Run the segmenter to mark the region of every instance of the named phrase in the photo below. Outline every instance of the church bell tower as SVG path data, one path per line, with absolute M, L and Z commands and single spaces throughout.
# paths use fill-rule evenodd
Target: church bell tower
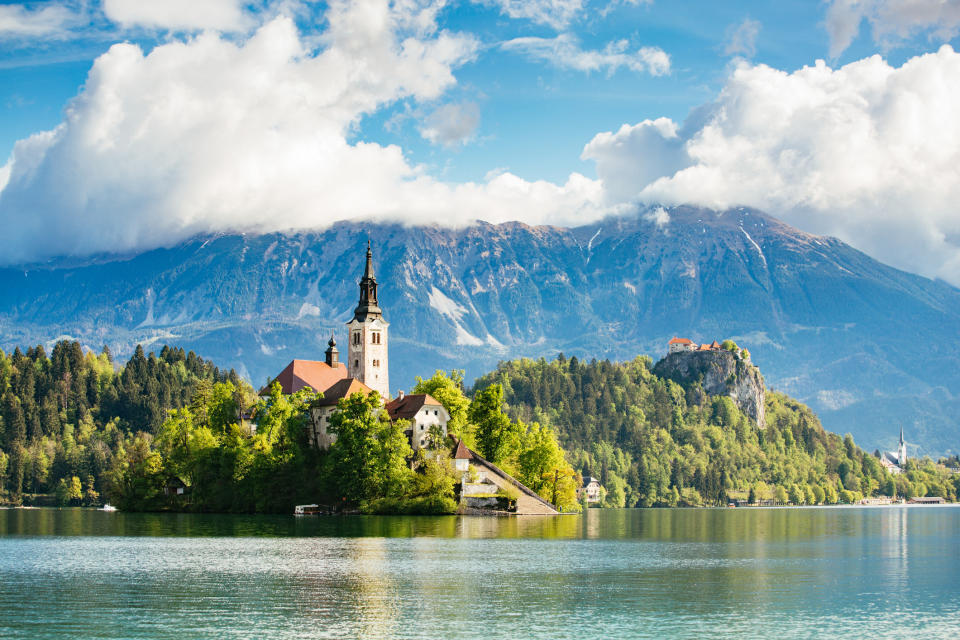
M 905 444 L 902 425 L 901 424 L 900 433 L 900 438 L 897 452 L 898 458 L 898 465 L 902 467 L 907 459 L 906 445 Z
M 347 368 L 349 376 L 355 378 L 378 392 L 385 401 L 389 397 L 388 356 L 388 324 L 384 319 L 378 303 L 377 284 L 374 272 L 371 247 L 368 239 L 365 270 L 359 283 L 360 297 L 352 319 L 347 323 L 348 331 Z

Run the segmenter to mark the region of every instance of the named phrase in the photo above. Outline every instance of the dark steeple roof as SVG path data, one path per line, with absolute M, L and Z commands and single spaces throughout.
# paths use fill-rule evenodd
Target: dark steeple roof
M 360 297 L 358 305 L 355 310 L 355 319 L 362 322 L 381 316 L 382 312 L 378 305 L 377 294 L 377 284 L 374 272 L 370 242 L 368 239 L 366 258 L 366 263 L 364 273 L 359 283 L 360 289 Z

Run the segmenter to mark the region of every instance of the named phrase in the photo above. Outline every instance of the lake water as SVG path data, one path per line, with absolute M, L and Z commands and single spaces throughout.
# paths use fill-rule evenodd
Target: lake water
M 81 509 L 0 510 L 0 638 L 577 638 L 941 638 L 960 638 L 960 507 L 916 507 L 680 510 L 593 510 L 582 516 L 506 518 L 408 517 L 287 517 L 108 513 Z

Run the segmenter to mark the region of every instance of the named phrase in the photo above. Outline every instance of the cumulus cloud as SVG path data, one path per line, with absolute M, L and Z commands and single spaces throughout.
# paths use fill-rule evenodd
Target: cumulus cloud
M 587 72 L 604 71 L 611 74 L 622 66 L 637 72 L 645 72 L 655 76 L 664 75 L 670 73 L 670 56 L 659 47 L 641 47 L 635 51 L 629 51 L 630 46 L 628 41 L 624 39 L 608 43 L 602 50 L 583 50 L 577 38 L 571 34 L 565 33 L 552 38 L 528 37 L 517 38 L 504 42 L 501 46 L 505 49 L 519 52 L 530 58 L 547 62 L 561 68 Z
M 453 185 L 439 182 L 406 160 L 400 147 L 350 141 L 360 117 L 400 99 L 433 102 L 455 83 L 453 69 L 474 57 L 478 44 L 472 37 L 437 30 L 422 19 L 424 3 L 389 3 L 385 0 L 330 2 L 323 47 L 308 49 L 292 20 L 278 16 L 239 42 L 208 31 L 187 40 L 172 40 L 146 53 L 134 44 L 117 44 L 95 61 L 81 92 L 71 103 L 60 126 L 18 142 L 0 177 L 7 181 L 0 195 L 0 254 L 8 264 L 65 254 L 130 251 L 169 244 L 198 233 L 214 231 L 262 231 L 322 227 L 337 220 L 364 218 L 392 219 L 412 223 L 442 220 L 450 224 L 466 224 L 475 219 L 546 221 L 576 220 L 578 215 L 598 215 L 602 198 L 600 183 L 574 173 L 566 183 L 528 182 L 503 171 L 482 182 Z
M 124 27 L 134 26 L 151 28 L 188 31 L 210 29 L 221 31 L 241 31 L 252 27 L 252 20 L 244 11 L 244 0 L 169 0 L 155 1 L 133 0 L 103 0 L 102 10 L 108 18 Z
M 452 147 L 464 144 L 472 138 L 480 122 L 480 110 L 477 104 L 472 102 L 454 103 L 443 105 L 434 110 L 420 129 L 421 135 L 432 143 Z
M 724 50 L 724 54 L 730 56 L 739 56 L 750 58 L 756 54 L 756 40 L 759 34 L 761 24 L 757 21 L 746 17 L 738 26 L 730 31 L 728 37 Z
M 924 32 L 928 33 L 933 38 L 944 42 L 956 36 L 960 29 L 960 0 L 829 0 L 826 18 L 826 25 L 830 40 L 830 56 L 836 57 L 846 50 L 858 34 L 863 20 L 870 24 L 874 41 L 886 47 L 895 46 L 898 42 Z
M 584 7 L 584 0 L 473 0 L 475 3 L 498 7 L 503 14 L 515 19 L 526 19 L 558 29 L 567 26 L 571 21 Z
M 64 5 L 56 4 L 49 4 L 32 10 L 21 4 L 0 5 L 0 37 L 36 37 L 43 36 L 47 37 L 63 35 L 72 26 L 76 23 L 78 18 L 76 14 Z
M 764 209 L 805 230 L 833 235 L 893 265 L 960 285 L 960 130 L 960 54 L 945 45 L 938 52 L 916 57 L 895 69 L 877 55 L 833 70 L 821 61 L 790 74 L 764 65 L 740 64 L 714 102 L 697 111 L 681 130 L 668 121 L 647 122 L 596 136 L 585 148 L 584 156 L 595 160 L 608 197 L 616 201 L 629 198 L 666 204 L 691 203 L 720 208 L 745 204 Z M 668 169 L 671 161 L 687 165 L 659 178 L 656 158 L 663 156 Z
M 690 159 L 686 152 L 684 139 L 679 136 L 677 124 L 667 118 L 659 118 L 655 120 L 646 120 L 635 125 L 624 125 L 616 132 L 605 132 L 597 134 L 584 148 L 581 159 L 594 161 L 603 183 L 606 198 L 613 204 L 635 199 L 642 188 L 662 177 L 669 176 L 690 164 Z

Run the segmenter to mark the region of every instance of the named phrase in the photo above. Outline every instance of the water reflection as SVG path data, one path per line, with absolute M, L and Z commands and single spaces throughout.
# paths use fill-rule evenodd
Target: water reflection
M 88 510 L 0 510 L 0 637 L 107 638 L 206 637 L 319 638 L 720 637 L 838 637 L 955 637 L 960 607 L 953 595 L 958 587 L 960 508 L 593 510 L 580 516 L 513 518 L 384 518 L 380 517 L 314 518 L 105 513 Z

